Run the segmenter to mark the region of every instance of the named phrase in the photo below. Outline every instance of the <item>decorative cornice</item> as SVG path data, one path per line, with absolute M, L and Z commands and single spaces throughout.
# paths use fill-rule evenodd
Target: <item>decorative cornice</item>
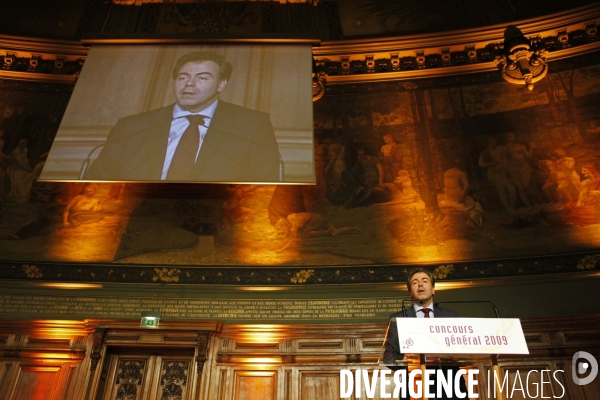
M 318 68 L 328 74 L 327 85 L 438 77 L 485 72 L 497 70 L 494 60 L 504 52 L 504 35 L 507 25 L 504 24 L 449 32 L 385 38 L 374 40 L 359 40 L 323 42 L 312 50 Z M 519 21 L 514 23 L 529 39 L 540 44 L 547 52 L 548 61 L 585 54 L 600 49 L 600 42 L 597 28 L 600 21 L 600 3 L 582 7 L 542 17 Z
M 50 57 L 57 55 L 64 57 L 71 61 L 87 55 L 89 49 L 83 46 L 80 41 L 55 40 L 39 38 L 31 38 L 18 36 L 0 35 L 0 49 L 22 53 L 34 53 Z
M 150 4 L 173 3 L 190 3 L 190 0 L 112 0 L 112 3 L 119 5 L 131 5 L 140 6 L 144 4 Z M 283 4 L 290 3 L 306 3 L 317 4 L 320 0 L 253 0 L 256 1 L 265 1 L 278 2 Z
M 368 265 L 360 266 L 325 266 L 321 267 L 309 266 L 238 266 L 234 267 L 216 266 L 177 266 L 177 268 L 112 264 L 78 264 L 32 263 L 1 262 L 0 267 L 0 280 L 22 280 L 40 282 L 36 286 L 59 287 L 55 282 L 63 282 L 64 288 L 68 289 L 69 285 L 101 283 L 179 284 L 241 287 L 260 286 L 265 287 L 376 284 L 405 282 L 407 272 L 416 265 L 408 264 Z M 439 281 L 473 280 L 510 277 L 578 273 L 586 272 L 595 273 L 600 267 L 600 253 L 574 253 L 574 254 L 494 260 L 486 260 L 462 262 L 449 262 L 442 264 L 418 264 L 431 270 Z M 167 281 L 160 277 L 164 272 L 171 272 Z
M 0 77 L 12 80 L 23 80 L 39 82 L 68 83 L 74 83 L 82 67 L 88 52 L 88 48 L 84 47 L 80 42 L 74 41 L 39 39 L 34 39 L 14 36 L 0 35 Z
M 319 70 L 327 74 L 327 85 L 427 78 L 495 71 L 497 67 L 494 61 L 503 51 L 504 32 L 508 25 L 502 24 L 456 31 L 386 38 L 323 42 L 312 50 Z M 39 39 L 0 35 L 0 79 L 39 81 L 62 83 L 74 83 L 88 54 L 88 48 L 78 41 Z M 600 4 L 596 3 L 547 16 L 514 22 L 531 41 L 539 42 L 546 51 L 548 62 L 600 50 L 598 27 L 600 23 Z M 102 39 L 106 42 L 161 41 L 155 38 L 143 40 L 136 36 L 133 40 L 124 38 Z M 308 42 L 314 43 L 319 41 L 311 38 Z M 248 39 L 240 38 L 234 40 L 243 41 Z M 271 38 L 270 40 L 290 40 Z

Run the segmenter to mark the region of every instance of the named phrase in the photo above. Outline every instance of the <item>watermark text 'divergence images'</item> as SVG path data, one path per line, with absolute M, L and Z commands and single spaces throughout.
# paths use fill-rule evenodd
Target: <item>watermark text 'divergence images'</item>
M 482 371 L 475 369 L 442 368 L 437 369 L 415 369 L 409 372 L 405 368 L 393 371 L 386 368 L 370 370 L 362 369 L 349 370 L 345 369 L 340 371 L 340 398 L 376 398 L 390 398 L 409 397 L 435 399 L 450 397 L 465 399 L 479 398 L 478 390 L 484 389 L 491 400 L 501 396 L 506 399 L 516 398 L 535 399 L 564 398 L 566 393 L 565 386 L 565 370 L 542 370 L 512 371 L 509 378 L 509 373 L 502 374 L 494 369 Z M 579 351 L 572 358 L 572 380 L 577 385 L 585 385 L 591 383 L 598 375 L 598 362 L 590 353 Z

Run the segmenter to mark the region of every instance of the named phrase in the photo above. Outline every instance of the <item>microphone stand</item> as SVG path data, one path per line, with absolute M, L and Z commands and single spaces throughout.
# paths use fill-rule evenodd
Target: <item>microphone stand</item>
M 78 176 L 78 180 L 82 180 L 91 162 L 91 157 L 94 152 L 99 148 L 100 148 L 106 145 L 106 142 L 94 147 L 88 154 L 86 158 L 83 162 Z
M 412 299 L 403 299 L 402 302 L 402 309 L 403 317 L 405 318 L 407 317 L 405 304 L 406 302 L 410 302 L 412 303 L 415 301 Z
M 284 178 L 284 162 L 282 157 L 280 153 L 279 155 L 279 181 L 282 182 L 283 182 Z

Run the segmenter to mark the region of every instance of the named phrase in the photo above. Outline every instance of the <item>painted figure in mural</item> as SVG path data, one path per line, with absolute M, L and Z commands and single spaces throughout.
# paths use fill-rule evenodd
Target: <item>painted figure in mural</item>
M 275 227 L 277 231 L 286 233 L 284 237 L 291 237 L 290 241 L 282 248 L 277 252 L 280 252 L 286 249 L 296 242 L 298 236 L 302 238 L 306 238 L 322 236 L 336 236 L 344 233 L 353 232 L 364 233 L 358 226 L 336 228 L 324 217 L 320 214 L 312 212 L 290 213 L 285 219 L 283 218 L 278 221 Z
M 353 169 L 358 184 L 353 190 L 351 194 L 344 204 L 340 209 L 343 210 L 355 207 L 363 203 L 376 191 L 383 192 L 382 198 L 388 194 L 384 193 L 386 189 L 383 182 L 384 171 L 379 159 L 368 154 L 360 147 L 357 151 L 358 162 Z
M 303 187 L 306 185 L 276 185 L 267 207 L 269 222 L 274 228 L 276 231 L 276 225 L 280 219 L 284 218 L 293 213 L 301 213 L 307 211 Z
M 392 197 L 391 201 L 372 204 L 375 206 L 384 206 L 396 204 L 405 204 L 417 202 L 420 200 L 420 195 L 412 187 L 412 182 L 408 170 L 400 170 L 393 183 L 385 183 L 383 184 Z
M 17 147 L 10 152 L 10 159 L 11 163 L 7 170 L 7 174 L 9 178 L 11 188 L 8 195 L 10 200 L 16 202 L 21 203 L 28 202 L 30 197 L 33 180 L 33 170 L 30 165 L 28 158 L 27 140 L 21 139 L 18 143 Z
M 600 141 L 600 127 L 596 125 L 595 121 L 590 121 L 586 130 L 589 138 L 594 141 Z
M 412 182 L 408 171 L 403 169 L 398 171 L 397 175 L 394 181 L 395 185 L 399 188 L 402 193 L 401 202 L 405 202 L 407 203 L 414 202 L 419 200 L 419 195 L 412 187 Z
M 444 199 L 440 204 L 441 207 L 449 207 L 453 209 L 464 213 L 467 217 L 467 225 L 475 228 L 483 226 L 483 210 L 478 202 L 468 195 L 469 189 L 469 185 L 466 173 L 462 171 L 461 166 L 462 162 L 459 158 L 455 159 L 454 167 L 444 172 Z
M 575 161 L 573 157 L 568 157 L 566 153 L 563 149 L 558 149 L 553 153 L 557 159 L 555 163 L 556 179 L 557 186 L 556 190 L 560 201 L 566 203 L 574 201 L 574 197 L 570 192 L 573 188 L 577 194 L 579 193 L 581 188 L 580 178 L 579 174 L 575 171 Z
M 269 114 L 219 100 L 219 95 L 225 89 L 234 67 L 221 56 L 210 51 L 187 53 L 177 61 L 172 74 L 176 104 L 139 114 L 121 118 L 109 133 L 106 144 L 85 175 L 85 179 L 97 180 L 182 181 L 236 182 L 279 182 L 280 153 Z
M 5 227 L 4 223 L 4 219 L 6 204 L 6 196 L 1 194 L 0 195 L 0 228 L 4 228 Z
M 478 163 L 480 167 L 487 169 L 487 179 L 491 182 L 500 198 L 501 202 L 510 215 L 516 215 L 515 205 L 517 196 L 515 187 L 508 178 L 507 173 L 508 162 L 504 146 L 497 146 L 497 139 L 491 136 L 487 139 L 487 147 L 481 152 Z
M 583 208 L 586 202 L 591 194 L 591 190 L 590 189 L 597 179 L 591 171 L 590 168 L 582 167 L 582 174 L 583 178 L 580 182 L 580 186 L 578 198 L 576 204 L 576 208 Z M 593 193 L 594 195 L 597 193 Z
M 520 199 L 526 207 L 530 207 L 534 204 L 539 204 L 539 194 L 533 178 L 533 169 L 529 161 L 533 153 L 533 145 L 529 151 L 524 145 L 517 142 L 514 134 L 510 132 L 507 136 L 506 152 L 508 163 L 508 175 L 509 179 L 516 189 Z
M 4 236 L 0 239 L 5 240 L 14 240 L 27 239 L 36 236 L 41 236 L 48 235 L 61 228 L 75 228 L 83 224 L 90 224 L 101 221 L 106 217 L 114 215 L 112 212 L 104 209 L 104 204 L 107 198 L 96 198 L 95 195 L 97 188 L 97 184 L 86 184 L 83 188 L 82 192 L 73 198 L 66 206 L 60 205 L 51 207 L 41 214 L 33 221 L 22 227 L 14 234 Z
M 106 198 L 99 199 L 94 197 L 97 187 L 95 184 L 91 184 L 84 187 L 83 193 L 75 197 L 68 203 L 63 212 L 63 219 L 62 228 L 74 228 L 82 224 L 87 224 L 100 221 L 104 218 L 103 205 L 106 200 Z
M 539 160 L 538 165 L 543 174 L 547 174 L 547 177 L 543 186 L 542 187 L 542 191 L 545 195 L 548 201 L 549 201 L 549 205 L 553 206 L 555 203 L 559 203 L 559 199 L 558 201 L 554 191 L 557 185 L 557 174 L 555 160 Z M 555 156 L 552 157 L 555 158 Z
M 232 227 L 238 222 L 242 224 L 242 229 L 247 232 L 251 233 L 247 226 L 251 219 L 254 210 L 240 205 L 241 203 L 249 198 L 248 191 L 244 191 L 241 185 L 228 185 L 225 189 L 227 197 L 221 207 L 222 228 L 227 229 Z
M 8 194 L 8 191 L 6 190 L 7 170 L 11 163 L 9 156 L 4 153 L 3 149 L 5 144 L 4 140 L 0 138 L 0 196 Z
M 461 160 L 456 158 L 453 167 L 444 172 L 444 196 L 447 201 L 457 203 L 464 203 L 464 200 L 467 196 L 469 186 L 467 176 L 460 168 L 461 164 Z
M 5 141 L 0 137 L 0 227 L 4 227 L 4 218 L 5 208 L 7 201 L 6 180 L 8 179 L 7 176 L 6 171 L 10 164 L 10 157 L 6 155 L 3 151 Z
M 2 113 L 2 115 L 0 118 L 0 138 L 4 139 L 6 143 L 6 148 L 14 148 L 18 142 L 18 135 L 16 134 L 19 130 L 21 123 L 19 115 L 22 111 L 22 109 L 17 109 L 12 106 L 7 106 Z
M 315 164 L 316 188 L 316 192 L 319 200 L 323 200 L 326 196 L 327 186 L 327 179 L 325 173 L 325 164 L 327 160 L 327 156 L 328 146 L 324 143 L 318 138 L 314 138 L 314 152 L 315 156 L 314 160 Z
M 341 186 L 342 180 L 341 180 L 343 171 L 346 170 L 345 153 L 345 147 L 340 142 L 339 138 L 333 139 L 327 138 L 324 143 L 328 145 L 327 151 L 329 160 L 325 169 L 325 175 L 327 179 L 327 190 L 335 190 Z
M 406 369 L 406 366 L 400 366 L 396 365 L 396 360 L 402 360 L 406 357 L 401 350 L 399 341 L 397 324 L 391 320 L 405 317 L 410 318 L 455 318 L 459 316 L 456 311 L 442 307 L 432 301 L 435 293 L 435 279 L 431 271 L 420 267 L 415 268 L 408 272 L 407 279 L 407 288 L 413 301 L 413 305 L 405 310 L 390 315 L 390 320 L 387 337 L 384 346 L 383 363 L 389 368 L 393 370 Z M 456 366 L 445 366 L 440 368 L 444 371 L 452 371 L 452 376 L 455 376 L 460 367 Z M 466 384 L 461 376 L 460 384 L 460 388 L 463 393 L 467 393 Z M 442 391 L 442 397 L 436 397 L 442 399 L 454 399 L 454 397 L 446 397 L 444 391 Z M 437 393 L 435 383 L 430 388 L 431 393 Z M 401 400 L 408 400 L 409 397 L 404 398 L 400 397 Z
M 387 134 L 382 137 L 385 143 L 381 148 L 382 158 L 381 162 L 384 170 L 384 182 L 392 182 L 397 176 L 398 171 L 403 168 L 403 154 L 402 147 L 396 141 L 391 134 Z
M 580 183 L 580 190 L 576 201 L 569 202 L 565 205 L 566 213 L 559 215 L 551 216 L 542 221 L 549 225 L 557 227 L 574 226 L 583 226 L 600 223 L 600 205 L 599 201 L 600 195 L 600 174 L 592 164 L 587 164 L 582 166 L 582 174 L 583 178 Z

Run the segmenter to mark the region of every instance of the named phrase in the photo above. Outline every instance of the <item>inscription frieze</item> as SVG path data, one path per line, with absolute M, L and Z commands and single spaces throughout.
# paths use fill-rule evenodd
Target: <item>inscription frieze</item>
M 156 299 L 138 298 L 120 299 L 90 296 L 81 297 L 77 296 L 9 295 L 0 296 L 0 312 L 8 317 L 12 314 L 35 316 L 46 318 L 63 317 L 132 319 L 140 317 L 140 310 L 149 309 L 160 309 L 162 313 L 162 320 L 176 319 L 239 320 L 253 320 L 284 321 L 311 320 L 315 321 L 333 318 L 338 319 L 384 319 L 402 307 L 402 298 L 388 298 L 366 299 L 359 298 L 320 300 L 297 299 L 293 300 L 251 300 L 177 299 Z

